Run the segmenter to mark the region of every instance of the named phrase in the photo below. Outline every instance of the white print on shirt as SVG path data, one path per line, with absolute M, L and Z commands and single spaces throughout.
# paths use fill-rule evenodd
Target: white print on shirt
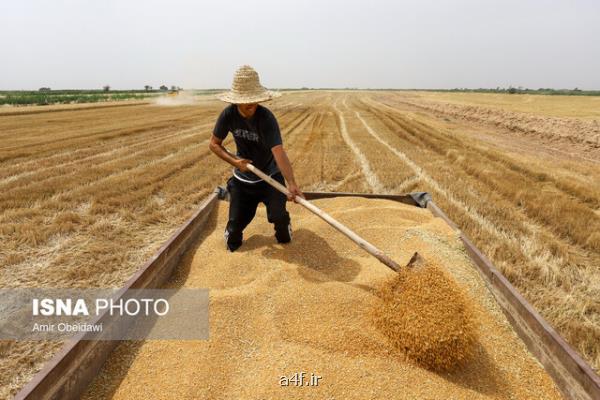
M 232 133 L 236 138 L 240 138 L 255 142 L 259 142 L 259 137 L 257 133 L 255 132 L 250 131 L 238 128 L 239 129 L 235 129 Z

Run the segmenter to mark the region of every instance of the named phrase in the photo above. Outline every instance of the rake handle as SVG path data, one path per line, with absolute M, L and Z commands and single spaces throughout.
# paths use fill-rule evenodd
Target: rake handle
M 295 201 L 325 221 L 345 235 L 366 251 L 372 255 L 385 265 L 397 272 L 399 272 L 401 267 L 382 251 L 358 235 L 350 229 L 310 202 L 299 196 L 295 196 Z M 264 180 L 276 189 L 287 196 L 292 195 L 287 188 L 251 164 L 246 164 L 247 168 L 252 172 Z

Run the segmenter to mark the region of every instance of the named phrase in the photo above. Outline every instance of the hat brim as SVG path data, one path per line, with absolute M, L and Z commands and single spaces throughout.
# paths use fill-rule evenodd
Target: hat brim
M 216 97 L 225 102 L 235 104 L 247 104 L 263 102 L 268 101 L 274 98 L 281 96 L 281 93 L 267 90 L 259 93 L 244 95 L 232 92 L 231 91 L 218 94 Z

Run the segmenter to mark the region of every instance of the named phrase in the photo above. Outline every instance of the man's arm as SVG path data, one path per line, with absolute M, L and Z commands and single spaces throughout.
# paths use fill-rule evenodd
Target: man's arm
M 297 195 L 303 198 L 305 197 L 298 187 L 296 183 L 291 164 L 284 149 L 282 145 L 276 145 L 271 150 L 274 156 L 276 163 L 285 179 L 287 184 L 287 187 L 291 194 L 291 196 L 288 196 L 288 200 L 294 200 L 294 197 Z
M 214 153 L 220 158 L 235 167 L 244 172 L 249 170 L 248 169 L 245 164 L 251 163 L 251 160 L 245 159 L 240 159 L 235 157 L 230 153 L 226 150 L 222 144 L 223 140 L 217 137 L 213 134 L 210 140 L 209 149 Z

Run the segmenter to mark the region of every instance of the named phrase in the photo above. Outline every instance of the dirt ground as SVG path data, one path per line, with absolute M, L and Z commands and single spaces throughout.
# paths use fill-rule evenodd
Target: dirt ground
M 375 288 L 395 273 L 364 252 L 320 219 L 299 206 L 291 206 L 294 228 L 293 242 L 288 245 L 276 244 L 263 206 L 246 232 L 246 241 L 238 253 L 226 253 L 222 235 L 227 216 L 227 203 L 221 203 L 200 243 L 182 264 L 168 287 L 210 288 L 210 339 L 206 341 L 161 341 L 129 342 L 119 345 L 83 399 L 143 399 L 147 398 L 214 399 L 244 398 L 249 399 L 299 398 L 308 399 L 408 399 L 423 398 L 482 399 L 560 399 L 553 382 L 516 336 L 466 254 L 455 232 L 428 211 L 390 201 L 353 198 L 337 198 L 314 201 L 319 206 L 386 251 L 401 264 L 405 264 L 414 251 L 442 266 L 468 293 L 477 316 L 479 336 L 475 358 L 465 366 L 448 373 L 431 372 L 407 360 L 372 323 L 372 309 L 379 306 Z M 279 379 L 303 371 L 321 377 L 318 385 L 282 386 Z

